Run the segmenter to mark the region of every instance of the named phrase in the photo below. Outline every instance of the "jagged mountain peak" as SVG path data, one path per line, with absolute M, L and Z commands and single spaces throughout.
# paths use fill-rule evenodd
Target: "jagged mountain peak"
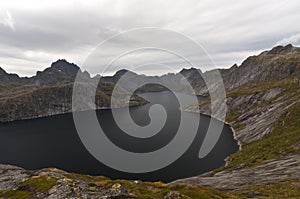
M 82 76 L 87 78 L 91 77 L 87 71 L 81 72 L 80 68 L 75 64 L 69 62 L 64 59 L 60 59 L 52 63 L 51 66 L 42 71 L 38 71 L 35 77 L 34 75 L 31 79 L 34 84 L 42 86 L 47 85 L 51 85 L 63 82 L 73 82 L 78 72 L 80 72 L 84 75 Z
M 57 60 L 58 61 L 52 63 L 50 68 L 45 69 L 48 70 L 46 69 L 51 70 L 57 70 L 59 72 L 63 72 L 69 75 L 72 75 L 77 74 L 78 70 L 80 70 L 80 69 L 76 64 L 72 63 L 69 62 L 64 59 L 61 59 Z
M 137 74 L 129 70 L 125 69 L 120 69 L 122 70 L 118 70 L 114 75 L 114 77 L 116 77 L 124 75 L 125 73 L 129 73 L 133 75 L 137 75 Z
M 0 73 L 1 75 L 6 74 L 8 73 L 1 67 L 0 68 Z
M 16 74 L 7 73 L 1 66 L 0 69 L 0 80 L 1 84 L 5 84 L 9 83 L 8 84 L 22 81 L 22 79 Z
M 183 68 L 179 73 L 183 75 L 189 73 L 194 72 L 198 72 L 202 73 L 203 72 L 199 69 L 192 67 L 190 68 Z
M 202 72 L 201 70 L 193 67 L 192 67 L 188 69 L 184 68 L 178 73 L 182 75 L 190 81 L 194 81 L 201 78 Z
M 99 74 L 97 74 L 92 77 L 92 78 L 96 79 L 100 79 L 102 76 Z
M 295 47 L 291 44 L 287 44 L 289 45 L 283 46 L 280 45 L 273 48 L 269 51 L 268 52 L 267 54 L 270 55 L 270 54 L 274 55 L 281 54 L 285 54 L 290 52 L 294 50 L 297 47 Z
M 17 74 L 13 73 L 9 73 L 4 69 L 1 67 L 0 68 L 0 74 L 3 75 L 7 75 L 18 76 L 19 77 Z
M 125 69 L 120 69 L 122 70 L 118 70 L 113 76 L 99 76 L 101 77 L 101 81 L 106 82 L 111 82 L 115 83 L 125 74 L 127 74 L 127 78 L 130 77 L 135 77 L 139 76 L 135 73 L 129 70 Z
M 236 63 L 235 64 L 230 67 L 232 68 L 237 68 L 238 66 Z

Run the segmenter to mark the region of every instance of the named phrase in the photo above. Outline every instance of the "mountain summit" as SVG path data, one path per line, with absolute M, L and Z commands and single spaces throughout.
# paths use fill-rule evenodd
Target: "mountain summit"
M 55 62 L 53 62 L 49 68 L 47 68 L 43 71 L 38 71 L 34 77 L 30 78 L 32 83 L 38 85 L 42 86 L 49 85 L 53 85 L 58 83 L 67 82 L 74 82 L 76 77 L 77 73 L 80 72 L 86 76 L 86 78 L 90 78 L 90 74 L 86 72 L 82 72 L 78 66 L 73 63 L 70 63 L 63 59 L 60 59 Z

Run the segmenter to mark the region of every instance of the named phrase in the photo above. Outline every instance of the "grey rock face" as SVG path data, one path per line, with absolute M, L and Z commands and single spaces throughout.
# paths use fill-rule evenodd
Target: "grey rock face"
M 181 195 L 180 192 L 176 191 L 171 191 L 163 198 L 166 199 L 180 199 L 181 198 L 180 195 Z
M 265 185 L 283 180 L 288 178 L 291 179 L 296 179 L 300 178 L 300 154 L 298 153 L 281 158 L 268 160 L 261 165 L 253 168 L 243 169 L 226 170 L 215 174 L 211 172 L 201 175 L 185 179 L 178 180 L 169 184 L 182 184 L 180 183 L 189 184 L 199 184 L 208 186 L 216 188 L 222 190 L 231 191 L 235 190 L 235 191 L 249 188 L 249 186 Z
M 19 182 L 21 182 L 21 181 L 29 176 L 29 173 L 23 169 L 19 167 L 8 165 L 6 165 L 0 164 L 0 190 L 6 190 L 13 189 L 17 188 Z
M 300 48 L 288 45 L 286 46 L 278 46 L 269 51 L 262 52 L 262 53 L 256 56 L 251 56 L 246 59 L 240 66 L 234 65 L 228 69 L 218 69 L 210 71 L 203 73 L 204 78 L 208 80 L 208 83 L 217 87 L 222 83 L 227 91 L 228 91 L 243 85 L 247 83 L 257 81 L 261 82 L 265 82 L 286 79 L 284 78 L 299 77 L 300 75 Z M 203 79 L 199 79 L 192 83 L 198 85 L 197 91 L 200 93 L 207 93 L 207 87 L 203 81 Z M 223 80 L 218 85 L 217 73 L 221 74 Z
M 29 82 L 35 85 L 40 86 L 47 86 L 65 82 L 65 83 L 74 82 L 74 81 L 78 72 L 79 73 L 86 79 L 90 79 L 90 75 L 86 72 L 82 72 L 78 66 L 72 63 L 70 63 L 63 59 L 61 59 L 54 62 L 51 65 L 51 67 L 47 68 L 43 71 L 38 71 L 35 76 L 32 77 L 28 79 Z
M 283 96 L 276 99 L 274 103 L 270 104 L 266 104 L 263 106 L 259 106 L 263 103 L 273 99 L 277 97 L 281 92 L 282 88 L 274 88 L 268 90 L 257 93 L 246 95 L 230 97 L 227 97 L 226 104 L 229 112 L 233 110 L 238 112 L 239 116 L 235 120 L 230 123 L 231 126 L 235 126 L 237 125 L 244 126 L 244 128 L 235 130 L 235 137 L 239 142 L 244 143 L 248 143 L 259 139 L 271 132 L 273 125 L 278 119 L 283 111 L 288 108 L 290 104 L 285 103 L 290 96 Z M 192 105 L 184 108 L 185 111 L 194 112 L 199 112 L 206 115 L 211 115 L 211 103 L 200 104 L 199 110 L 197 105 Z M 220 104 L 217 103 L 213 105 L 216 110 L 219 108 Z M 218 119 L 218 115 L 214 116 Z

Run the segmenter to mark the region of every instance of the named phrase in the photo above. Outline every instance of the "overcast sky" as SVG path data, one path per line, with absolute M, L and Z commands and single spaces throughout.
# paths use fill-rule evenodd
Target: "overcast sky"
M 227 68 L 235 63 L 240 64 L 242 60 L 249 56 L 271 48 L 276 45 L 291 43 L 296 46 L 300 45 L 300 11 L 300 0 L 271 0 L 267 1 L 255 0 L 242 0 L 238 1 L 228 0 L 221 1 L 207 0 L 115 0 L 82 1 L 54 0 L 50 1 L 32 0 L 5 0 L 0 2 L 0 66 L 11 73 L 17 73 L 22 76 L 30 76 L 35 74 L 37 70 L 42 70 L 58 59 L 63 58 L 80 66 L 84 64 L 87 57 L 99 43 L 113 36 L 132 29 L 144 27 L 155 27 L 175 31 L 192 39 L 205 49 L 217 67 Z M 178 62 L 165 52 L 158 53 L 149 51 L 137 52 L 118 61 L 118 66 L 130 69 L 143 66 L 139 73 L 156 74 L 168 72 L 163 65 L 177 71 L 186 64 Z M 118 56 L 120 52 L 117 48 L 122 48 L 140 40 L 129 37 L 120 37 L 113 41 L 112 45 L 101 53 L 101 58 Z M 158 43 L 165 42 L 166 38 L 145 34 L 144 38 Z M 212 68 L 212 66 L 198 59 L 197 66 L 205 70 Z M 181 45 L 187 54 L 198 56 L 192 47 Z M 100 71 L 104 67 L 102 63 L 96 63 Z M 116 68 L 112 67 L 105 72 L 112 73 Z M 172 46 L 172 42 L 177 43 L 172 39 L 167 42 Z M 97 70 L 89 71 L 94 74 Z

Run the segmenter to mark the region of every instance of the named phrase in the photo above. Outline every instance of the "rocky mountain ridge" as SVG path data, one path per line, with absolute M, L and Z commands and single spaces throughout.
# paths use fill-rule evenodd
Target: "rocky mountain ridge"
M 293 46 L 290 44 L 285 46 L 277 46 L 270 50 L 262 52 L 258 55 L 250 56 L 239 66 L 235 64 L 228 69 L 216 69 L 204 72 L 204 73 L 199 69 L 193 68 L 187 69 L 183 69 L 178 73 L 171 73 L 159 76 L 152 76 L 140 75 L 128 70 L 124 69 L 116 72 L 115 75 L 111 76 L 102 77 L 102 81 L 107 82 L 117 83 L 121 77 L 125 74 L 127 75 L 127 80 L 122 87 L 128 88 L 140 85 L 146 79 L 169 85 L 177 85 L 177 86 L 173 86 L 176 92 L 184 92 L 184 88 L 178 88 L 178 83 L 183 78 L 187 79 L 192 86 L 196 94 L 201 95 L 209 95 L 206 83 L 218 87 L 221 82 L 227 91 L 231 90 L 252 81 L 259 81 L 263 82 L 284 79 L 290 77 L 296 77 L 300 75 L 298 65 L 299 62 L 298 57 L 300 52 L 299 48 Z M 220 83 L 219 73 L 222 79 Z
M 87 71 L 82 72 L 78 66 L 65 60 L 58 60 L 43 71 L 38 71 L 35 76 L 27 78 L 21 77 L 15 74 L 8 74 L 2 68 L 0 71 L 0 80 L 1 84 L 0 89 L 0 122 L 4 122 L 34 118 L 72 112 L 72 95 L 74 83 L 77 74 L 80 76 L 80 89 L 84 92 L 89 92 L 91 89 L 91 85 L 98 83 L 93 78 L 92 79 Z M 97 109 L 106 108 L 111 108 L 110 98 L 115 85 L 113 83 L 105 82 L 100 82 L 96 90 L 95 98 L 90 101 L 94 101 Z M 114 105 L 115 107 L 139 105 L 147 103 L 147 101 L 136 95 L 132 95 L 129 104 L 123 101 L 124 97 L 121 97 L 118 103 Z M 92 109 L 93 106 L 82 104 L 83 110 Z M 120 89 L 123 96 L 128 95 L 126 90 Z
M 100 81 L 105 82 L 109 82 L 117 84 L 122 76 L 122 81 L 120 86 L 126 89 L 139 88 L 138 91 L 143 92 L 156 91 L 160 91 L 169 89 L 173 91 L 185 93 L 190 93 L 185 85 L 186 79 L 197 93 L 197 85 L 193 83 L 195 83 L 202 79 L 201 74 L 202 76 L 202 72 L 200 69 L 192 68 L 187 69 L 183 68 L 180 72 L 176 73 L 170 73 L 159 76 L 153 76 L 141 75 L 131 71 L 124 69 L 118 71 L 112 76 L 105 76 L 101 77 Z M 141 85 L 146 82 L 152 82 L 147 85 L 141 87 Z

